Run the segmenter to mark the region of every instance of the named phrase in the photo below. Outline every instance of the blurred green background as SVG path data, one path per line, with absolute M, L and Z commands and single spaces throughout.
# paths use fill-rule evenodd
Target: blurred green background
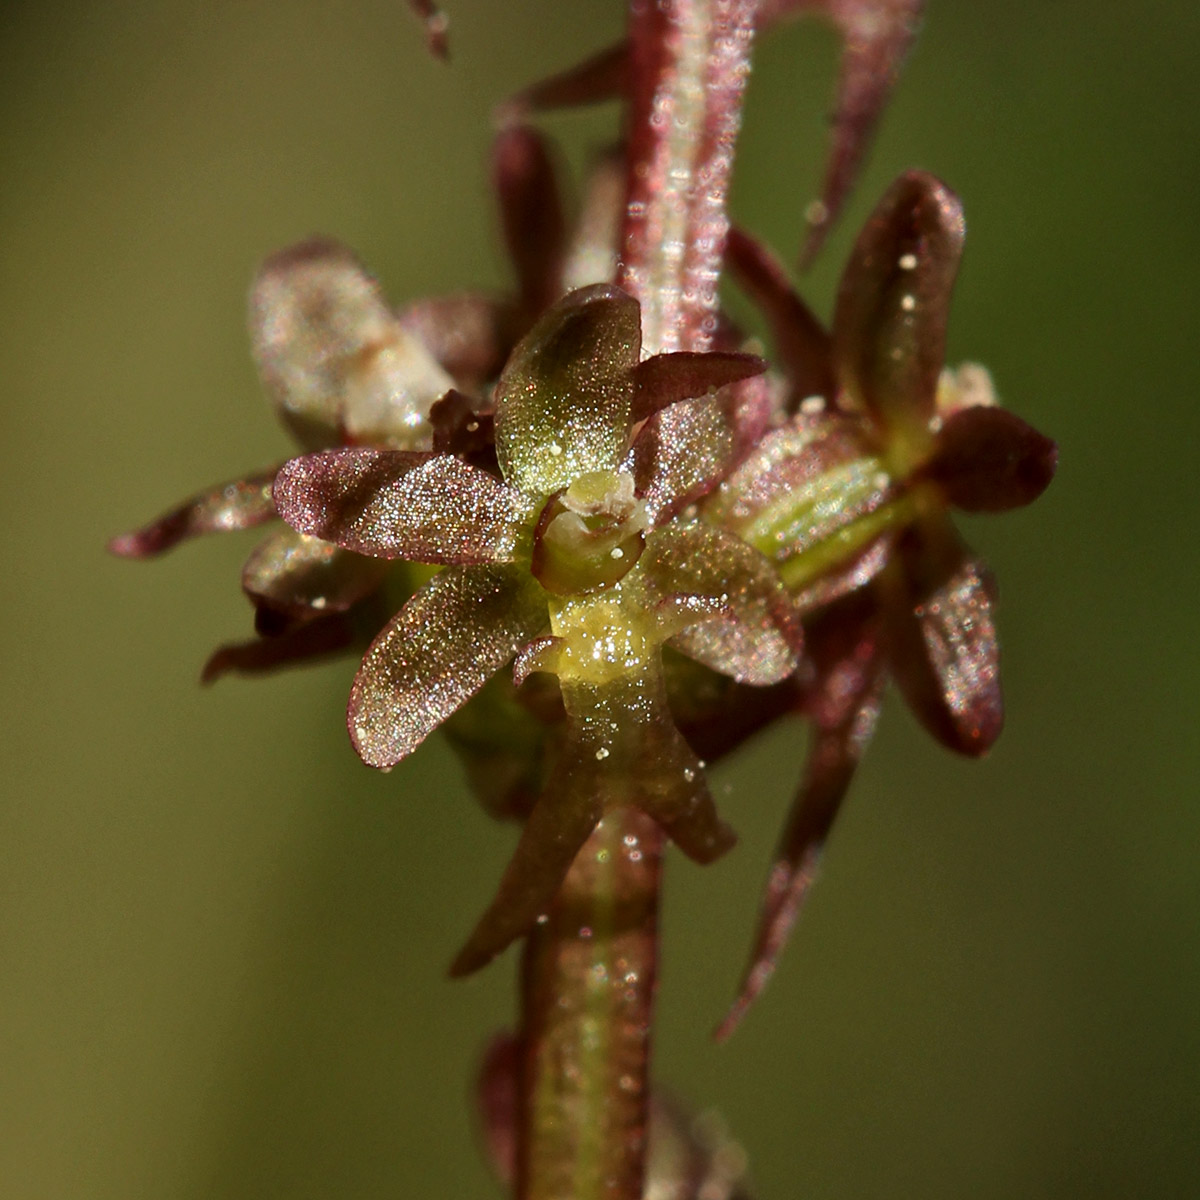
M 617 0 L 451 0 L 455 61 L 449 71 L 427 60 L 403 7 L 392 0 L 123 0 L 8 4 L 0 8 L 0 327 L 4 621 L 0 622 L 0 1193 L 13 1200 L 494 1196 L 473 1144 L 467 1082 L 482 1041 L 512 1013 L 513 955 L 465 984 L 444 979 L 448 957 L 489 895 L 514 837 L 473 807 L 448 751 L 436 744 L 388 777 L 360 767 L 343 732 L 350 662 L 259 682 L 195 683 L 209 649 L 250 629 L 236 577 L 254 535 L 207 539 L 152 565 L 107 559 L 103 541 L 198 487 L 280 459 L 288 446 L 259 393 L 243 330 L 244 290 L 265 253 L 316 230 L 354 245 L 396 299 L 507 280 L 486 183 L 487 111 L 505 93 L 606 43 L 622 25 Z M 1007 403 L 1062 443 L 1060 477 L 1036 507 L 968 529 L 1002 581 L 1009 728 L 987 762 L 958 762 L 931 743 L 893 701 L 828 852 L 825 875 L 774 982 L 731 1045 L 707 1040 L 742 967 L 767 858 L 799 770 L 800 727 L 779 728 L 716 776 L 722 807 L 743 835 L 738 851 L 706 871 L 672 857 L 657 1073 L 698 1107 L 717 1105 L 749 1150 L 761 1198 L 1200 1196 L 1200 797 L 1197 793 L 1197 268 L 1200 263 L 1200 10 L 1191 0 L 934 3 L 849 214 L 805 287 L 823 313 L 854 230 L 891 176 L 910 164 L 935 170 L 964 195 L 971 234 L 951 331 L 951 358 L 987 362 Z M 828 30 L 804 23 L 764 41 L 753 78 L 733 206 L 739 219 L 791 255 L 818 178 L 836 46 Z M 577 164 L 612 128 L 612 108 L 549 120 Z

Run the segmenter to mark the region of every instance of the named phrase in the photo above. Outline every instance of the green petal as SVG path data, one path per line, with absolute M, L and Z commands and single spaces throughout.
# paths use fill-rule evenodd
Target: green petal
M 627 446 L 634 386 L 630 375 L 640 353 L 640 316 L 637 301 L 611 285 L 597 285 L 569 294 L 550 309 L 516 347 L 499 381 L 496 404 L 496 448 L 501 470 L 507 483 L 526 493 L 546 496 L 564 487 L 585 472 L 616 469 Z
M 548 619 L 542 593 L 523 570 L 507 566 L 446 568 L 414 595 L 376 639 L 367 653 L 353 685 L 348 710 L 348 728 L 356 749 L 366 764 L 387 769 L 405 757 L 435 728 L 483 686 L 490 677 L 512 659 L 518 647 L 540 632 Z

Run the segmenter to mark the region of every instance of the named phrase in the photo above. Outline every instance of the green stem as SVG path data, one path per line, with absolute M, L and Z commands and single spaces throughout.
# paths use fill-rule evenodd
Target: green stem
M 662 835 L 653 821 L 632 810 L 615 810 L 605 817 L 576 859 L 550 913 L 528 938 L 523 965 L 522 1013 L 523 1037 L 520 1138 L 517 1169 L 517 1196 L 522 1200 L 631 1200 L 642 1196 L 648 1085 L 646 1072 L 657 961 L 657 929 Z
M 651 1033 L 657 957 L 657 927 L 663 841 L 661 827 L 639 811 L 610 810 L 575 860 L 553 909 L 529 937 L 524 959 L 522 1055 L 516 1194 L 519 1200 L 643 1200 Z M 643 354 L 708 349 L 717 325 L 717 288 L 728 227 L 725 205 L 758 0 L 631 0 L 626 216 L 623 223 L 618 283 L 641 304 Z

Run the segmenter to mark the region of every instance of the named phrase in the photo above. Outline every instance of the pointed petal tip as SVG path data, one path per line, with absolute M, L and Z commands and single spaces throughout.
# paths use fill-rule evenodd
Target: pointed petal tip
M 409 7 L 423 27 L 427 49 L 432 56 L 442 62 L 449 63 L 448 18 L 431 0 L 409 0 Z

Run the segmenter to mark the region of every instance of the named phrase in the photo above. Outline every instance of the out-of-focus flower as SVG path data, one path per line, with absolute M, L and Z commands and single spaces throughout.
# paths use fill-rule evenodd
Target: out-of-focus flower
M 676 353 L 641 359 L 638 303 L 612 285 L 597 285 L 574 292 L 549 309 L 516 348 L 500 378 L 495 399 L 495 444 L 500 478 L 447 454 L 342 448 L 294 460 L 280 471 L 273 490 L 280 513 L 293 528 L 359 554 L 446 565 L 402 609 L 373 643 L 356 678 L 347 711 L 351 740 L 366 763 L 386 769 L 401 760 L 513 658 L 518 686 L 533 671 L 557 675 L 567 718 L 561 749 L 493 903 L 452 968 L 460 974 L 481 966 L 531 925 L 550 903 L 570 863 L 606 810 L 636 806 L 657 820 L 690 857 L 707 862 L 732 844 L 733 835 L 717 816 L 700 763 L 676 730 L 667 705 L 660 661 L 664 641 L 745 683 L 773 683 L 795 670 L 799 630 L 789 598 L 761 554 L 709 524 L 679 519 L 679 512 L 714 486 L 763 430 L 761 405 L 742 403 L 734 384 L 761 373 L 762 361 L 734 353 Z
M 730 241 L 731 266 L 766 312 L 792 383 L 794 416 L 767 437 L 706 502 L 704 516 L 770 557 L 806 615 L 807 655 L 798 701 L 815 729 L 806 775 L 771 872 L 755 952 L 737 1003 L 722 1029 L 728 1033 L 767 979 L 814 874 L 819 853 L 878 716 L 885 674 L 896 681 L 916 717 L 941 743 L 960 753 L 979 756 L 993 744 L 1003 723 L 992 577 L 954 530 L 949 511 L 1001 512 L 1030 503 L 1048 486 L 1056 467 L 1057 447 L 1019 418 L 995 405 L 989 378 L 981 367 L 943 368 L 949 302 L 960 259 L 965 229 L 959 201 L 933 176 L 911 171 L 892 185 L 857 241 L 839 289 L 831 337 L 827 339 L 768 254 L 742 233 Z

